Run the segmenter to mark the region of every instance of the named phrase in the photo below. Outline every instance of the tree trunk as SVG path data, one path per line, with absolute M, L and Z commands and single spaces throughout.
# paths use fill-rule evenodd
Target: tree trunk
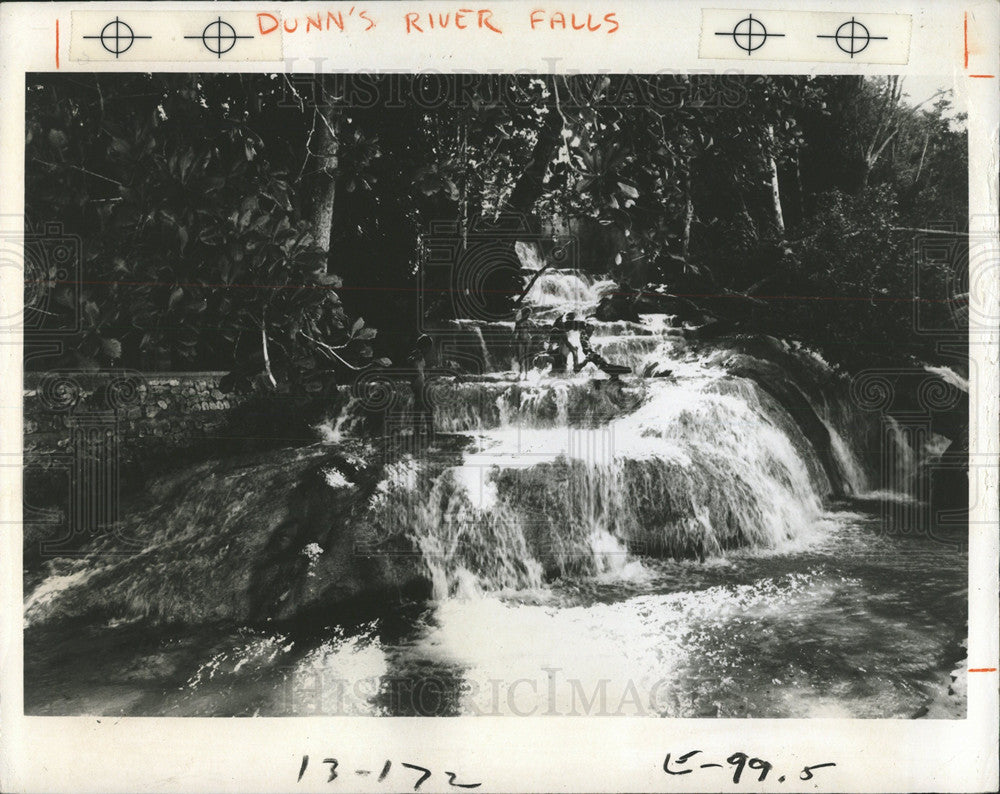
M 550 91 L 552 99 L 545 117 L 540 128 L 528 163 L 502 207 L 501 214 L 518 214 L 527 221 L 537 201 L 544 191 L 544 177 L 560 143 L 564 122 L 562 114 L 557 105 L 557 89 L 554 82 L 559 78 L 554 76 Z M 520 287 L 510 306 L 515 307 L 521 304 L 534 282 L 549 265 L 547 261 L 527 286 Z M 512 255 L 514 248 L 514 240 L 510 239 L 507 244 Z
M 684 223 L 682 237 L 682 250 L 681 254 L 684 261 L 688 260 L 690 244 L 690 237 L 691 229 L 694 213 L 690 173 L 685 177 L 685 210 Z
M 775 226 L 782 238 L 784 238 L 785 232 L 785 227 L 781 203 L 777 164 L 774 151 L 775 147 L 775 139 L 773 125 L 768 125 L 767 129 L 767 133 L 769 144 L 769 151 L 768 155 L 771 180 L 771 188 L 773 207 L 773 221 Z
M 540 128 L 528 163 L 504 204 L 503 211 L 510 213 L 529 214 L 544 190 L 544 177 L 548 167 L 559 144 L 563 125 L 562 117 L 554 107 L 550 107 Z
M 923 145 L 915 176 L 913 180 L 913 185 L 916 186 L 919 182 L 923 168 L 924 163 L 929 141 L 929 133 L 925 133 Z
M 460 254 L 464 255 L 468 248 L 469 216 L 469 178 L 468 155 L 468 119 L 463 116 L 460 120 L 460 159 L 466 164 L 462 174 L 462 180 L 459 187 L 460 193 L 459 205 L 460 215 L 459 219 L 460 231 Z
M 898 76 L 889 76 L 882 94 L 882 104 L 880 108 L 876 128 L 867 147 L 862 151 L 862 168 L 857 195 L 861 196 L 868 187 L 871 174 L 885 149 L 895 138 L 900 129 L 901 119 L 898 112 L 902 91 L 902 87 Z M 921 106 L 918 105 L 911 110 L 915 110 Z
M 313 137 L 309 185 L 307 191 L 307 216 L 314 239 L 321 249 L 328 254 L 330 250 L 336 190 L 335 174 L 338 162 L 337 111 L 328 94 L 324 90 L 321 100 L 322 104 L 314 110 L 315 131 Z
M 867 159 L 862 161 L 861 166 L 861 171 L 856 196 L 860 197 L 864 194 L 868 187 L 872 168 L 872 164 Z
M 795 165 L 795 174 L 797 195 L 798 213 L 798 218 L 795 219 L 793 225 L 803 223 L 806 217 L 806 210 L 805 193 L 803 183 L 801 168 L 801 155 L 800 151 L 796 150 Z

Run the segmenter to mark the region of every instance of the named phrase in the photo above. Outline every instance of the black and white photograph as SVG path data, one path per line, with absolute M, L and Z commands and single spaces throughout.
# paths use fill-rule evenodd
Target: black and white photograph
M 967 111 L 950 75 L 607 72 L 587 73 L 29 72 L 24 81 L 23 545 L 24 713 L 31 716 L 158 717 L 543 717 L 966 719 L 968 667 L 970 403 L 970 177 Z

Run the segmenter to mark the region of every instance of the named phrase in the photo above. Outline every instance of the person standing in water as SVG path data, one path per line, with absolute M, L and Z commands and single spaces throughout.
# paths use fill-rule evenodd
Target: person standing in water
M 519 373 L 523 375 L 531 368 L 531 356 L 534 325 L 530 319 L 531 311 L 530 307 L 522 306 L 516 311 L 513 329 L 513 346 L 516 366 Z
M 567 322 L 576 316 L 571 313 L 558 317 L 553 323 L 549 332 L 548 349 L 547 353 L 552 363 L 552 373 L 565 373 L 568 368 L 570 357 L 573 357 L 573 362 L 575 367 L 575 351 L 568 339 Z
M 434 426 L 433 408 L 426 395 L 426 369 L 431 362 L 433 351 L 434 341 L 428 334 L 422 334 L 417 340 L 414 350 L 410 354 L 407 361 L 414 371 L 411 380 L 411 388 L 413 399 L 413 428 L 415 434 L 432 434 Z

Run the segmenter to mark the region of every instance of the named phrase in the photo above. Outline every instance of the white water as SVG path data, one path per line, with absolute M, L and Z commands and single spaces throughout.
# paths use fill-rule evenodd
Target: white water
M 727 377 L 722 371 L 693 361 L 671 361 L 671 366 L 681 374 L 669 380 L 652 380 L 639 407 L 595 426 L 588 415 L 570 415 L 570 398 L 598 389 L 586 375 L 562 379 L 543 376 L 533 386 L 513 385 L 499 395 L 500 426 L 479 430 L 474 448 L 436 480 L 429 492 L 400 490 L 399 499 L 418 508 L 410 513 L 410 533 L 423 555 L 439 598 L 456 593 L 472 576 L 481 590 L 541 587 L 546 569 L 603 576 L 635 571 L 633 555 L 720 557 L 729 549 L 756 547 L 771 549 L 800 545 L 813 535 L 821 513 L 821 485 L 810 474 L 818 462 L 805 460 L 792 439 L 799 432 L 790 417 L 775 425 L 775 408 L 751 381 Z
M 617 286 L 613 281 L 596 279 L 581 271 L 552 269 L 544 272 L 535 280 L 525 298 L 525 302 L 535 308 L 536 314 L 547 315 L 574 312 L 582 316 L 596 308 L 602 297 Z M 525 283 L 536 275 L 530 272 Z
M 632 576 L 641 569 L 641 556 L 718 559 L 738 549 L 776 550 L 801 548 L 816 539 L 829 482 L 818 458 L 791 415 L 750 380 L 728 374 L 717 351 L 694 353 L 668 315 L 645 315 L 640 322 L 595 322 L 592 345 L 608 361 L 625 364 L 641 375 L 610 385 L 592 364 L 576 375 L 555 375 L 544 369 L 505 378 L 502 373 L 451 385 L 434 418 L 439 431 L 471 434 L 473 439 L 460 462 L 434 474 L 416 476 L 424 462 L 411 459 L 388 472 L 379 497 L 387 522 L 402 525 L 420 552 L 436 596 L 539 588 L 551 575 Z M 575 271 L 549 270 L 536 280 L 525 301 L 538 313 L 590 312 L 612 284 Z M 872 481 L 853 446 L 854 429 L 837 427 L 825 398 L 814 410 L 829 432 L 834 456 L 849 490 L 858 495 L 872 492 Z M 912 452 L 901 442 L 899 465 L 910 473 L 915 466 Z M 804 350 L 814 372 L 832 372 L 819 358 Z M 479 326 L 471 325 L 486 362 L 491 358 Z

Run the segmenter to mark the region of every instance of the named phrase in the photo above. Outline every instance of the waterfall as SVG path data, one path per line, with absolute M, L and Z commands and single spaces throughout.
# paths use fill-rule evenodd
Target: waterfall
M 833 475 L 853 494 L 867 493 L 870 479 L 856 450 L 864 434 L 852 424 L 850 403 L 834 394 L 835 374 L 819 357 L 772 340 L 738 356 L 722 347 L 692 348 L 667 315 L 646 315 L 639 321 L 592 322 L 591 344 L 600 355 L 643 376 L 609 384 L 592 364 L 577 374 L 534 370 L 517 378 L 487 373 L 449 385 L 434 412 L 438 432 L 468 434 L 471 443 L 452 461 L 409 459 L 405 477 L 387 483 L 380 498 L 386 526 L 399 526 L 416 549 L 437 597 L 541 586 L 551 576 L 624 577 L 638 575 L 643 557 L 715 558 L 745 550 L 787 550 L 816 539 Z M 529 294 L 531 304 L 556 312 L 596 302 L 607 283 L 569 270 L 542 273 Z M 774 371 L 805 401 L 787 404 L 763 377 Z M 814 448 L 816 427 L 830 434 L 825 458 Z M 815 413 L 815 426 L 804 428 L 797 413 L 805 408 Z M 458 321 L 456 328 L 473 328 L 480 348 L 487 347 L 479 327 Z
M 486 371 L 492 370 L 493 366 L 486 342 L 483 335 L 482 330 L 479 326 L 474 326 L 474 333 L 478 340 L 483 359 L 483 366 Z
M 350 394 L 337 416 L 323 421 L 313 426 L 313 430 L 324 444 L 336 444 L 343 440 L 344 436 L 351 431 L 358 422 L 358 412 L 359 400 Z
M 536 271 L 544 267 L 544 261 L 539 247 L 537 242 L 531 242 L 517 241 L 515 244 L 515 253 L 522 265 L 522 268 L 526 271 Z
M 559 314 L 571 311 L 581 315 L 585 314 L 596 308 L 603 295 L 615 286 L 614 282 L 607 280 L 598 280 L 581 271 L 549 269 L 537 277 L 525 297 L 525 303 L 535 308 L 537 313 Z M 525 284 L 535 277 L 535 273 L 527 273 Z
M 623 579 L 641 577 L 650 558 L 705 559 L 797 549 L 823 536 L 823 499 L 832 492 L 834 475 L 856 494 L 865 494 L 871 480 L 859 454 L 872 436 L 824 363 L 774 340 L 754 338 L 708 344 L 689 343 L 667 315 L 647 315 L 640 321 L 593 322 L 592 346 L 605 359 L 630 366 L 635 374 L 612 382 L 591 363 L 578 373 L 488 371 L 440 380 L 432 394 L 435 436 L 418 442 L 408 426 L 411 395 L 407 380 L 387 374 L 370 385 L 384 404 L 370 405 L 366 390 L 341 394 L 337 417 L 315 427 L 324 444 L 234 467 L 222 478 L 193 477 L 173 511 L 159 513 L 147 545 L 152 550 L 203 525 L 218 525 L 218 545 L 228 548 L 230 534 L 254 527 L 258 544 L 265 544 L 269 526 L 299 526 L 289 560 L 314 544 L 343 587 L 361 587 L 374 574 L 329 551 L 333 542 L 384 549 L 379 575 L 397 583 L 413 576 L 431 584 L 436 598 L 539 588 L 557 576 Z M 531 299 L 557 313 L 570 306 L 596 302 L 606 283 L 566 271 L 551 271 L 537 281 Z M 501 360 L 507 326 L 492 324 L 488 337 L 475 322 L 457 321 L 446 331 L 456 343 L 476 341 L 487 366 Z M 99 597 L 128 601 L 130 613 L 145 614 L 153 603 L 170 602 L 163 615 L 190 611 L 195 600 L 181 587 L 156 601 L 124 590 Z M 29 602 L 38 613 L 56 613 L 79 588 L 71 577 L 48 581 Z M 922 450 L 912 450 L 897 428 L 894 457 L 901 483 L 911 478 Z M 268 598 L 284 598 L 288 578 L 302 566 L 281 558 L 267 575 Z M 231 504 L 221 520 L 216 513 L 222 491 Z M 229 589 L 249 586 L 245 573 Z M 324 574 L 307 568 L 315 586 Z
M 868 478 L 863 467 L 841 435 L 831 422 L 821 418 L 830 435 L 832 449 L 845 480 L 852 493 L 858 495 L 866 493 L 869 489 Z
M 883 476 L 886 480 L 884 484 L 890 493 L 915 498 L 914 489 L 917 470 L 915 452 L 910 446 L 897 420 L 890 416 L 886 416 L 889 447 L 884 451 Z
M 410 511 L 409 534 L 422 554 L 438 598 L 466 590 L 472 578 L 480 590 L 539 587 L 545 573 L 598 576 L 626 569 L 630 554 L 676 557 L 715 557 L 745 547 L 778 548 L 805 540 L 823 513 L 817 485 L 811 473 L 817 464 L 804 460 L 791 437 L 798 431 L 787 414 L 779 425 L 770 418 L 776 409 L 751 381 L 725 382 L 706 377 L 689 383 L 654 382 L 639 409 L 603 425 L 573 425 L 557 411 L 554 424 L 522 433 L 519 425 L 504 425 L 482 434 L 481 444 L 439 477 L 428 492 L 418 486 L 402 496 L 417 507 Z M 549 409 L 529 398 L 520 409 L 544 411 Z

